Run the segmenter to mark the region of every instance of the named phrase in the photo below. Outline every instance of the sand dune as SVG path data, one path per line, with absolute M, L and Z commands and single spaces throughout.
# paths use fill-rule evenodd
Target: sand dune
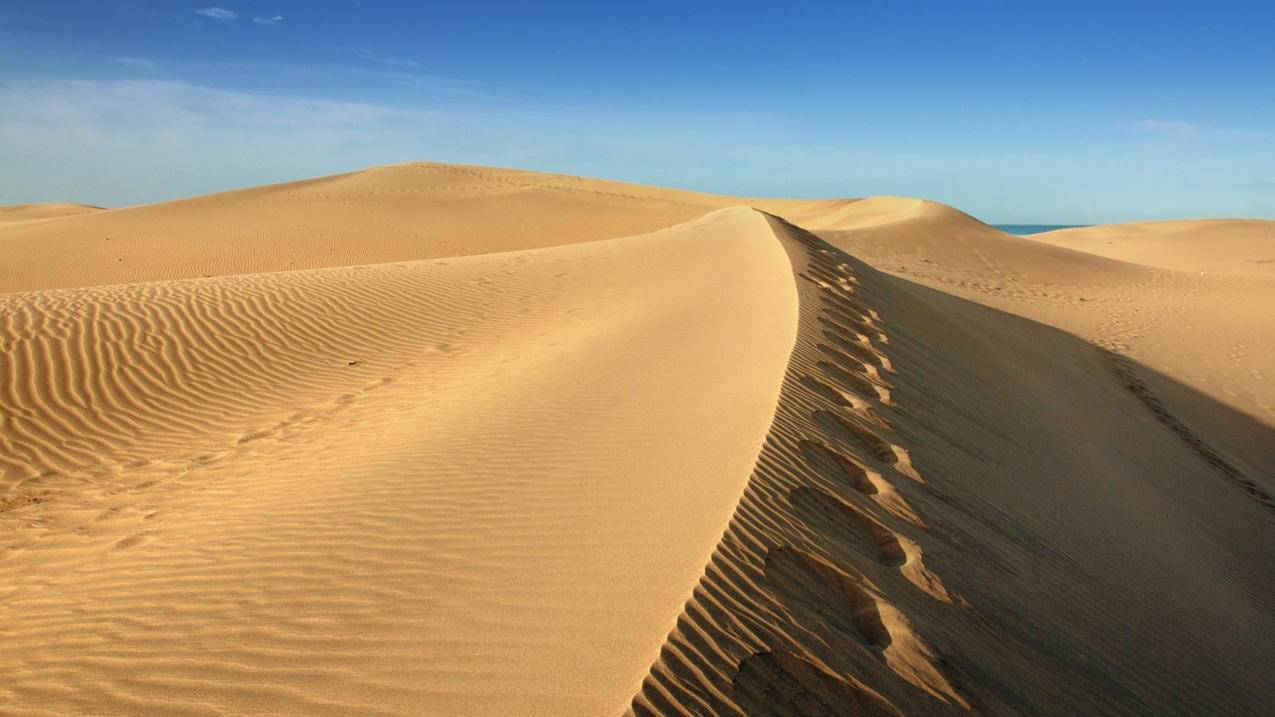
M 300 714 L 366 712 L 606 713 L 619 710 L 635 690 L 732 512 L 772 415 L 777 387 L 792 344 L 795 296 L 787 261 L 761 214 L 743 208 L 719 213 L 668 232 L 607 243 L 468 259 L 133 285 L 6 296 L 5 493 L 5 701 L 35 707 L 119 713 L 190 703 L 217 710 Z
M 438 165 L 413 164 L 376 168 L 354 173 L 74 217 L 52 224 L 22 225 L 0 229 L 8 260 L 0 268 L 0 292 L 280 271 L 459 256 L 560 245 L 643 233 L 696 218 L 723 204 L 688 204 L 682 194 L 647 190 L 629 193 L 627 185 L 529 173 Z M 156 252 L 163 252 L 164 261 L 153 261 Z
M 1112 378 L 1105 355 L 1075 337 L 874 271 L 797 228 L 781 228 L 798 274 L 802 320 L 775 421 L 733 521 L 635 706 L 637 714 L 957 714 L 962 712 L 1049 714 L 1247 714 L 1275 695 L 1263 674 L 1274 662 L 1268 643 L 1275 632 L 1275 596 L 1268 585 L 1275 552 L 1269 539 L 1275 504 L 1252 496 L 1149 415 L 1141 400 Z
M 589 179 L 449 165 L 410 164 L 143 207 L 25 221 L 0 229 L 0 510 L 0 704 L 5 714 L 1203 714 L 1256 714 L 1274 698 L 1275 419 L 1262 365 L 1272 354 L 1267 278 L 1253 271 L 1211 276 L 1259 245 L 1260 226 L 1223 245 L 1232 258 L 1198 269 L 1153 249 L 1098 249 L 1091 241 L 1011 238 L 948 206 L 914 199 L 744 200 Z
M 641 234 L 695 219 L 710 211 L 745 203 L 740 199 L 587 178 L 431 163 L 411 163 L 374 168 L 347 174 L 70 217 L 57 223 L 0 225 L 0 243 L 5 247 L 6 261 L 0 265 L 0 293 L 7 292 L 291 270 L 462 256 L 563 245 Z M 845 199 L 822 202 L 797 202 L 802 215 L 818 215 L 845 205 Z M 780 199 L 758 205 L 773 210 L 788 204 Z
M 1129 262 L 1190 272 L 1216 272 L 1267 277 L 1275 277 L 1275 221 L 1241 220 L 1222 220 L 1169 221 L 1095 226 L 1056 231 L 1032 236 L 1035 240 Z
M 835 224 L 819 230 L 820 235 L 880 269 L 977 302 L 1065 330 L 1151 370 L 1134 372 L 1154 390 L 1164 405 L 1226 454 L 1229 460 L 1244 463 L 1266 483 L 1266 492 L 1275 492 L 1275 448 L 1261 427 L 1275 426 L 1275 365 L 1275 324 L 1268 308 L 1275 305 L 1275 277 L 1249 260 L 1271 248 L 1275 222 L 1231 221 L 1172 222 L 1063 230 L 1034 238 L 1012 237 L 943 205 L 916 200 L 910 209 L 885 213 L 892 221 Z
M 0 225 L 21 223 L 89 214 L 103 210 L 99 207 L 70 203 L 39 203 L 33 204 L 0 206 Z

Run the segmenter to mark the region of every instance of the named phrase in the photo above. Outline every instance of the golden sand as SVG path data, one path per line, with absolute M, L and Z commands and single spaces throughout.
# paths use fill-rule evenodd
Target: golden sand
M 817 201 L 741 199 L 551 174 L 418 163 L 120 210 L 49 204 L 0 208 L 0 714 L 804 714 L 1257 714 L 1275 699 L 1275 387 L 1275 234 L 1271 222 L 1213 220 L 1088 228 L 1013 238 L 943 204 L 898 197 Z

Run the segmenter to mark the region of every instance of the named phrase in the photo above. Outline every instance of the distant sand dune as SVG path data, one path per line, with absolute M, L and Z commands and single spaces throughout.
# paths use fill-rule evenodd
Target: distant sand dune
M 446 165 L 400 165 L 305 181 L 230 192 L 160 204 L 120 209 L 60 220 L 55 228 L 46 223 L 17 225 L 0 229 L 7 262 L 0 266 L 0 292 L 228 275 L 460 256 L 550 246 L 639 234 L 696 218 L 722 205 L 664 201 L 656 190 L 630 195 L 617 190 L 627 185 L 509 171 L 480 171 Z M 154 261 L 155 252 L 163 252 L 164 261 Z
M 1015 314 L 1066 330 L 1155 372 L 1131 370 L 1195 434 L 1208 440 L 1229 461 L 1245 464 L 1267 494 L 1275 494 L 1275 447 L 1263 427 L 1275 426 L 1275 327 L 1269 307 L 1275 306 L 1275 277 L 1259 259 L 1275 247 L 1275 221 L 1209 220 L 1086 227 L 1026 237 L 1012 237 L 940 203 L 874 197 L 858 204 L 864 212 L 877 203 L 880 210 L 818 226 L 819 235 L 877 268 Z
M 354 265 L 473 255 L 578 243 L 646 233 L 697 218 L 713 210 L 743 204 L 741 199 L 579 177 L 429 163 L 414 163 L 373 168 L 346 174 L 69 217 L 55 223 L 0 225 L 0 242 L 6 257 L 0 268 L 0 293 L 5 292 Z M 844 200 L 787 202 L 773 199 L 765 207 L 789 206 L 801 216 L 818 216 L 853 202 Z
M 83 215 L 102 211 L 101 207 L 70 203 L 39 203 L 33 204 L 0 206 L 0 226 L 4 225 Z
M 1275 278 L 1275 222 L 1269 221 L 1224 219 L 1153 222 L 1083 227 L 1034 235 L 1033 240 L 1144 265 L 1191 272 L 1205 271 Z

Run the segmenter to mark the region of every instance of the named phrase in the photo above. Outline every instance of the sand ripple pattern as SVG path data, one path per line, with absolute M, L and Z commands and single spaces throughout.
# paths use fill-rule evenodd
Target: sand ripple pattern
M 762 214 L 741 207 L 662 233 L 585 245 L 457 259 L 14 294 L 0 297 L 0 416 L 0 712 L 7 714 L 597 714 L 621 712 L 637 688 L 732 513 L 769 425 L 796 329 L 796 296 L 786 255 Z M 724 366 L 720 357 L 734 349 L 744 356 Z
M 334 410 L 393 379 L 395 372 L 423 348 L 444 350 L 454 328 L 419 323 L 420 317 L 452 311 L 474 297 L 473 292 L 440 290 L 442 284 L 421 282 L 420 271 L 349 269 L 317 272 L 298 282 L 286 274 L 246 276 L 214 281 L 185 281 L 0 296 L 4 323 L 0 338 L 0 404 L 4 441 L 0 457 L 0 487 L 10 492 L 39 487 L 48 476 L 77 476 L 89 480 L 128 469 L 131 474 L 157 463 L 206 462 L 312 419 L 317 412 Z M 395 305 L 386 305 L 385 296 L 403 297 Z

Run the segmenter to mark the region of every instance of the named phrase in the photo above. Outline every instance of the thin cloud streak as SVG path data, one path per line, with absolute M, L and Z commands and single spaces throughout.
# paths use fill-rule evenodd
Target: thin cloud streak
M 386 58 L 378 56 L 366 49 L 361 49 L 356 53 L 359 58 L 369 61 L 389 66 L 411 68 L 415 68 L 420 66 L 419 62 L 412 60 Z
M 224 21 L 231 21 L 236 20 L 239 16 L 237 12 L 225 8 L 213 6 L 193 10 L 194 13 L 200 15 L 217 20 Z
M 1200 130 L 1200 126 L 1194 123 L 1178 120 L 1166 120 L 1147 119 L 1138 123 L 1138 127 L 1143 130 L 1154 133 L 1179 135 L 1196 133 Z
M 157 63 L 149 59 L 134 57 L 115 57 L 114 62 L 123 66 L 142 71 L 153 72 L 158 69 Z

